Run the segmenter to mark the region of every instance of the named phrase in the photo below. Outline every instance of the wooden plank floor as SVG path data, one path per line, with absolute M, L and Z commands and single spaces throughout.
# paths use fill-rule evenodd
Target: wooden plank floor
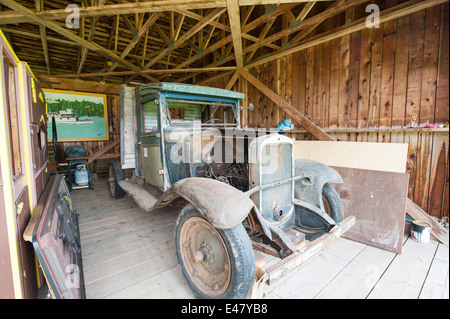
M 142 211 L 132 199 L 128 197 L 117 200 L 110 198 L 107 183 L 94 180 L 95 190 L 86 189 L 74 190 L 71 194 L 76 208 L 80 214 L 80 229 L 86 292 L 88 299 L 107 298 L 195 298 L 184 279 L 178 266 L 174 246 L 174 227 L 177 216 L 181 208 L 170 208 L 149 213 Z M 427 244 L 420 244 L 408 238 L 404 242 L 403 253 L 400 255 L 346 239 L 342 238 L 331 245 L 328 249 L 273 285 L 264 287 L 264 298 L 278 299 L 293 298 L 311 299 L 316 298 L 360 299 L 367 298 L 413 299 L 420 298 L 430 298 L 449 299 L 449 248 L 433 240 Z M 277 259 L 267 255 L 266 260 L 268 265 L 275 263 Z

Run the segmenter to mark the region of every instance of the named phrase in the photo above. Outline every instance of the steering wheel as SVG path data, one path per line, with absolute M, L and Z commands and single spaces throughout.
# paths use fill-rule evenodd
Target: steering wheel
M 223 123 L 224 123 L 224 121 L 220 119 L 214 119 L 216 118 L 208 120 L 205 124 L 208 124 L 212 122 L 213 121 L 219 121 Z

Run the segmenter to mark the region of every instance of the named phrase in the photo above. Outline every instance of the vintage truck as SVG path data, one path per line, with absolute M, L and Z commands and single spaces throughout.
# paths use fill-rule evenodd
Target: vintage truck
M 344 218 L 343 204 L 331 183 L 343 183 L 340 175 L 333 169 L 320 163 L 294 158 L 294 140 L 275 131 L 240 129 L 240 101 L 245 94 L 215 88 L 171 83 L 153 83 L 136 88 L 121 86 L 121 161 L 114 160 L 110 162 L 109 179 L 111 197 L 118 199 L 128 193 L 144 210 L 149 211 L 177 203 L 184 205 L 176 221 L 175 232 L 176 253 L 183 275 L 196 296 L 200 298 L 247 298 L 255 282 L 255 249 L 282 258 L 279 263 L 267 270 L 269 282 L 273 282 L 324 248 L 329 243 L 340 236 L 354 224 L 354 217 Z

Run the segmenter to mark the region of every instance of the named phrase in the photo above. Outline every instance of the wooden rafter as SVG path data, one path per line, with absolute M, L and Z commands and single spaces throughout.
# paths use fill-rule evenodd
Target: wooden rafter
M 163 0 L 161 1 L 138 2 L 115 4 L 102 6 L 80 7 L 79 10 L 80 17 L 110 16 L 115 15 L 125 15 L 143 12 L 165 12 L 169 9 L 174 11 L 183 10 L 203 9 L 208 8 L 225 8 L 226 4 L 224 0 L 192 0 L 188 1 L 184 0 Z M 9 24 L 30 22 L 30 17 L 21 12 L 0 12 L 0 21 L 4 24 Z M 65 20 L 69 14 L 65 9 L 56 9 L 54 10 L 49 10 L 38 13 L 35 15 L 43 20 L 51 21 L 52 20 Z
M 356 4 L 366 2 L 369 0 L 338 0 L 340 6 L 334 7 L 330 10 L 326 10 L 320 14 L 306 20 L 300 25 L 294 28 L 290 27 L 280 31 L 251 45 L 244 48 L 243 53 L 251 52 L 271 42 L 276 41 L 288 35 L 315 24 L 333 16 Z M 251 23 L 242 28 L 242 30 L 250 31 L 262 24 L 272 20 L 289 10 L 293 8 L 293 4 L 278 7 L 274 13 L 256 19 Z M 234 59 L 236 55 L 229 55 L 224 59 L 207 65 L 208 68 L 218 66 Z M 198 73 L 185 76 L 182 80 L 186 81 L 189 78 L 201 73 L 200 71 Z M 284 47 L 275 52 L 285 52 Z M 253 67 L 254 63 L 250 63 L 247 67 Z M 224 39 L 221 40 L 225 42 Z M 261 61 L 259 60 L 255 62 Z
M 369 1 L 367 0 L 337 0 L 339 4 L 331 9 L 328 9 L 302 22 L 299 26 L 295 27 L 289 27 L 276 33 L 261 40 L 259 42 L 249 46 L 244 49 L 244 53 L 246 53 L 261 47 L 267 43 L 273 42 L 278 40 L 282 38 L 311 26 L 323 21 L 339 13 L 344 11 L 349 8 L 354 6 Z
M 195 34 L 210 22 L 214 20 L 226 10 L 223 8 L 216 9 L 201 20 L 194 26 L 185 33 L 174 42 L 173 47 L 168 47 L 164 49 L 154 58 L 144 66 L 144 69 L 148 69 L 168 53 L 168 52 L 177 48 L 183 43 Z
M 181 69 L 177 68 L 169 69 L 151 69 L 143 71 L 142 70 L 142 74 L 162 74 L 179 73 L 202 72 L 209 72 L 213 71 L 216 72 L 225 71 L 236 70 L 236 66 L 230 66 L 228 67 L 212 67 L 204 68 L 206 67 L 192 68 L 185 68 Z M 136 73 L 132 71 L 115 71 L 111 72 L 107 71 L 108 72 L 96 72 L 80 74 L 76 73 L 77 74 L 65 74 L 53 75 L 54 78 L 80 78 L 85 77 L 108 76 L 116 76 L 133 75 Z
M 242 29 L 242 33 L 245 34 L 253 30 L 259 26 L 273 19 L 274 19 L 283 14 L 287 11 L 292 9 L 297 6 L 297 3 L 290 3 L 292 4 L 287 4 L 278 6 L 274 12 L 269 14 L 265 14 L 260 17 L 255 19 L 251 22 L 246 24 Z
M 99 6 L 83 7 L 79 9 L 80 17 L 108 16 L 134 14 L 144 12 L 163 12 L 169 9 L 173 11 L 203 9 L 222 8 L 226 8 L 226 0 L 163 0 L 159 1 L 137 2 L 139 3 L 132 2 Z M 11 24 L 29 22 L 30 18 L 26 15 L 20 12 L 0 12 L 0 23 L 5 24 Z M 239 6 L 249 6 L 257 4 L 278 5 L 285 3 L 297 3 L 311 2 L 311 0 L 258 0 L 256 4 L 254 0 L 239 0 Z M 37 16 L 44 20 L 64 20 L 70 14 L 64 9 L 56 9 L 38 13 Z M 322 1 L 331 1 L 329 0 L 319 0 Z
M 321 22 L 317 22 L 317 23 L 312 25 L 305 29 L 300 32 L 294 37 L 292 39 L 289 43 L 290 46 L 302 40 L 303 39 L 321 24 Z M 304 10 L 299 14 L 299 17 L 301 21 L 304 19 L 312 7 L 315 3 L 311 2 L 312 3 L 308 3 Z M 338 2 L 334 2 L 327 10 L 331 10 L 339 4 Z M 310 8 L 307 6 L 310 5 Z
M 227 0 L 227 7 L 231 30 L 233 42 L 236 63 L 238 68 L 243 67 L 243 58 L 242 47 L 241 30 L 240 13 L 239 4 L 239 0 Z
M 96 29 L 99 18 L 100 17 L 92 17 L 91 20 L 91 25 L 87 41 L 92 41 L 92 39 L 95 33 L 95 29 Z M 83 67 L 87 57 L 88 51 L 89 51 L 87 47 L 83 47 L 82 55 L 80 63 L 78 69 L 78 73 L 81 73 Z M 98 3 L 99 6 L 103 6 L 106 0 L 99 0 Z
M 269 20 L 264 27 L 259 36 L 259 39 L 264 39 L 270 30 L 276 19 L 271 19 L 273 20 Z M 256 52 L 256 49 L 252 51 L 246 56 L 246 60 L 249 61 L 250 61 L 253 56 Z
M 50 63 L 49 57 L 47 40 L 46 35 L 46 30 L 45 26 L 39 25 L 39 28 L 41 40 L 44 55 L 45 63 L 46 61 L 47 74 L 49 75 L 51 74 Z M 43 0 L 35 0 L 36 13 L 37 12 L 39 12 L 43 10 Z
M 145 77 L 152 81 L 158 81 L 158 80 L 146 74 L 142 74 L 141 69 L 127 61 L 126 61 L 115 54 L 104 48 L 95 43 L 86 40 L 73 33 L 69 29 L 62 27 L 54 22 L 45 20 L 37 16 L 34 12 L 20 4 L 12 0 L 0 0 L 0 4 L 1 3 L 7 6 L 13 10 L 19 12 L 25 16 L 29 19 L 39 24 L 43 25 L 68 38 L 73 41 L 78 43 L 84 47 L 86 47 L 90 50 L 117 62 L 140 75 Z
M 122 52 L 120 56 L 120 58 L 124 59 L 131 51 L 139 41 L 148 31 L 150 27 L 154 24 L 161 14 L 161 13 L 157 12 L 159 13 L 154 13 L 150 15 L 150 16 L 142 26 L 137 32 L 137 34 L 130 42 L 127 46 Z M 116 61 L 108 70 L 108 72 L 112 72 L 117 67 L 118 63 Z
M 165 56 L 171 51 L 179 47 L 183 43 L 195 34 L 201 29 L 209 23 L 209 22 L 214 20 L 223 13 L 227 9 L 223 8 L 219 8 L 214 10 L 201 20 L 194 26 L 177 39 L 178 40 L 174 42 L 172 47 L 168 47 L 160 51 L 157 56 L 150 61 L 144 65 L 143 69 L 146 70 L 148 69 L 160 60 Z M 127 82 L 132 81 L 136 76 L 133 74 Z

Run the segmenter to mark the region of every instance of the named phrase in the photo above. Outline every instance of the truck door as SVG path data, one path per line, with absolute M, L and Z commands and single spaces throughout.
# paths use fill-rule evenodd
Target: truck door
M 161 189 L 164 189 L 163 167 L 161 157 L 161 129 L 159 124 L 158 111 L 159 104 L 156 99 L 157 95 L 153 94 L 151 95 L 145 95 L 140 97 L 140 159 L 142 166 L 143 176 L 146 182 Z

